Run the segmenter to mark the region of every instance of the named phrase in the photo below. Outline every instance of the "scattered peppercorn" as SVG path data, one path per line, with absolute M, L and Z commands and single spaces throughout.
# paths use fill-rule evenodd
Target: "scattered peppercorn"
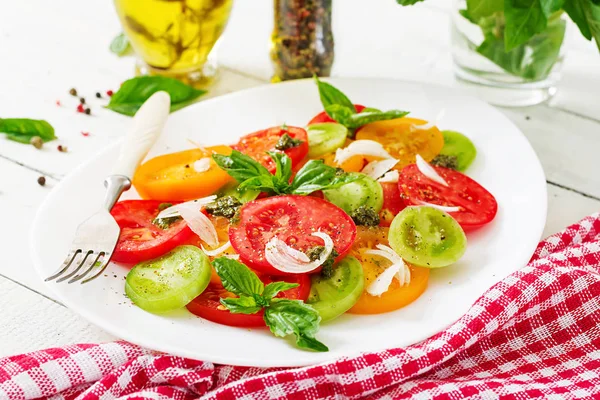
M 85 114 L 89 115 L 91 114 L 91 110 L 90 108 L 86 108 L 85 110 Z
M 77 107 L 77 112 L 82 113 L 85 111 L 83 105 L 81 104 L 80 103 Z
M 43 141 L 40 136 L 33 136 L 30 140 L 30 144 L 34 146 L 37 149 L 41 149 L 43 146 Z
M 69 94 L 73 96 L 77 96 L 77 90 L 75 88 L 71 88 L 69 92 Z
M 431 162 L 431 164 L 437 166 L 451 169 L 456 170 L 458 169 L 458 161 L 456 156 L 440 154 L 434 158 Z
M 219 197 L 214 203 L 208 204 L 205 208 L 207 212 L 215 216 L 221 216 L 230 219 L 234 218 L 238 209 L 243 205 L 236 197 L 230 196 Z
M 113 95 L 113 91 L 112 90 L 108 90 L 106 93 L 109 97 Z
M 100 92 L 96 92 L 95 94 L 96 98 L 102 98 L 102 96 Z
M 380 222 L 380 218 L 378 214 L 372 207 L 362 206 L 358 207 L 358 208 L 352 212 L 351 217 L 357 225 L 368 226 L 377 226 Z
M 79 100 L 81 104 L 85 104 L 86 102 L 85 98 L 83 97 L 82 96 Z
M 301 145 L 304 142 L 301 140 L 295 139 L 290 136 L 286 133 L 280 137 L 279 140 L 275 146 L 275 149 L 282 151 Z
M 67 147 L 62 145 L 58 145 L 57 148 L 58 151 L 61 152 L 67 152 Z
M 41 177 L 38 177 L 37 182 L 40 186 L 45 186 L 46 180 L 47 179 L 43 176 L 39 176 Z

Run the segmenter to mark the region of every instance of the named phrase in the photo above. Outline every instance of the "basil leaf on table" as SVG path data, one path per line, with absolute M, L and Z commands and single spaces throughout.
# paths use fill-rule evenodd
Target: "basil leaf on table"
M 123 32 L 115 37 L 111 42 L 109 47 L 111 52 L 119 56 L 123 56 L 131 52 L 131 47 L 130 43 L 128 39 Z
M 5 133 L 7 139 L 26 144 L 30 143 L 31 137 L 39 136 L 43 142 L 47 142 L 56 139 L 54 127 L 44 120 L 37 120 L 21 118 L 9 118 L 5 119 L 0 119 L 0 133 Z
M 404 6 L 413 5 L 421 1 L 425 1 L 423 0 L 397 0 L 397 3 Z
M 321 318 L 315 309 L 299 300 L 274 299 L 269 307 L 265 309 L 264 319 L 266 324 L 274 335 L 280 337 L 284 337 L 291 334 L 295 334 L 298 347 L 311 349 L 317 351 L 328 351 L 328 347 L 314 338 L 315 333 L 318 331 Z
M 220 278 L 225 289 L 235 294 L 240 295 L 252 296 L 254 294 L 262 294 L 264 290 L 264 284 L 250 269 L 243 264 L 235 260 L 225 257 L 221 257 L 213 260 L 212 264 Z
M 547 18 L 541 4 L 541 0 L 505 0 L 504 6 L 505 22 L 505 30 L 504 34 L 505 48 L 507 52 L 526 42 L 536 34 L 541 32 L 547 27 Z
M 316 75 L 314 78 L 318 88 L 321 102 L 327 113 L 331 118 L 333 118 L 327 111 L 327 107 L 331 105 L 338 105 L 348 107 L 353 113 L 357 113 L 356 112 L 355 106 L 345 94 L 331 84 L 321 81 Z
M 106 108 L 125 115 L 133 116 L 145 101 L 153 94 L 159 91 L 165 91 L 170 95 L 171 101 L 171 111 L 177 110 L 190 104 L 200 96 L 206 93 L 206 91 L 193 88 L 173 78 L 158 76 L 142 76 L 126 80 L 117 92 L 113 94 Z

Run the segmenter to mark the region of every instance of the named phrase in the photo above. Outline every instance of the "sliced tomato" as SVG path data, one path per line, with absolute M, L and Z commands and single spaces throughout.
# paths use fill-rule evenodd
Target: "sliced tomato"
M 253 314 L 237 314 L 229 312 L 220 302 L 220 298 L 236 297 L 233 293 L 226 291 L 221 284 L 211 283 L 200 296 L 196 297 L 192 302 L 187 305 L 188 310 L 194 314 L 210 321 L 225 325 L 243 327 L 258 327 L 265 326 L 263 318 L 263 311 Z M 267 276 L 260 277 L 265 285 L 275 281 L 285 281 L 291 283 L 299 283 L 298 287 L 279 293 L 276 297 L 281 298 L 305 300 L 309 297 L 311 283 L 308 275 L 304 274 L 281 278 L 274 278 Z
M 336 122 L 324 111 L 322 111 L 314 117 L 309 121 L 308 125 L 319 123 L 332 122 Z M 365 106 L 357 104 L 354 105 L 357 113 L 359 113 L 366 108 Z
M 313 247 L 323 245 L 323 240 L 311 234 L 320 231 L 330 236 L 339 255 L 338 260 L 342 258 L 350 249 L 356 235 L 356 226 L 350 217 L 341 209 L 326 200 L 308 196 L 287 195 L 256 200 L 248 203 L 241 208 L 239 224 L 231 227 L 229 231 L 229 238 L 233 247 L 240 256 L 241 261 L 260 272 L 273 275 L 287 275 L 272 266 L 265 258 L 265 246 L 269 240 L 275 236 L 297 250 L 306 251 Z
M 457 171 L 441 167 L 434 167 L 438 174 L 446 180 L 449 186 L 445 186 L 431 180 L 422 174 L 415 165 L 410 165 L 401 170 L 398 186 L 410 205 L 421 205 L 421 202 L 453 207 L 458 206 L 462 210 L 448 213 L 466 230 L 471 230 L 486 224 L 493 220 L 497 212 L 498 205 L 493 195 L 471 178 Z
M 231 148 L 227 146 L 215 146 L 202 149 L 194 149 L 162 155 L 151 159 L 143 164 L 136 170 L 133 180 L 133 184 L 142 198 L 169 201 L 187 201 L 211 195 L 233 179 L 215 163 L 211 156 L 216 153 L 226 155 L 231 154 Z M 207 161 L 206 169 L 198 170 L 194 167 L 199 160 Z
M 159 213 L 160 201 L 152 200 L 126 200 L 117 203 L 110 212 L 121 229 L 118 241 L 112 257 L 113 261 L 131 264 L 159 257 L 178 246 L 186 243 L 195 236 L 184 221 L 180 220 L 172 224 L 165 230 L 151 223 Z
M 395 216 L 407 206 L 402 199 L 400 193 L 397 183 L 385 182 L 380 182 L 383 189 L 383 205 L 380 214 L 380 225 L 388 227 Z
M 429 269 L 415 266 L 408 264 L 411 272 L 411 279 L 408 285 L 400 286 L 398 280 L 394 279 L 386 292 L 379 296 L 373 296 L 364 291 L 354 306 L 350 309 L 348 313 L 363 314 L 377 314 L 392 311 L 408 305 L 419 297 L 426 290 L 429 277 Z M 384 258 L 366 253 L 367 250 L 375 248 L 377 244 L 389 245 L 388 240 L 388 228 L 376 227 L 361 227 L 358 230 L 357 238 L 351 250 L 351 255 L 355 256 L 362 264 L 364 275 L 364 285 L 367 289 L 388 266 L 392 263 Z
M 239 142 L 233 146 L 233 148 L 253 158 L 265 166 L 271 172 L 275 172 L 275 164 L 267 153 L 269 151 L 276 151 L 275 147 L 279 140 L 284 134 L 288 134 L 292 138 L 303 142 L 297 146 L 288 149 L 283 152 L 292 159 L 292 165 L 295 166 L 301 162 L 306 156 L 309 149 L 307 132 L 302 128 L 289 126 L 284 129 L 281 125 L 249 134 L 241 138 Z

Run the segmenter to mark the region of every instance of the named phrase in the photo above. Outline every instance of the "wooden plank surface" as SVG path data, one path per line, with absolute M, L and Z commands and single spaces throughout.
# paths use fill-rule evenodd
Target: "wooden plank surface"
M 34 271 L 29 256 L 29 232 L 35 212 L 53 185 L 74 168 L 123 135 L 131 119 L 101 108 L 104 100 L 96 100 L 93 93 L 115 88 L 133 73 L 133 58 L 116 58 L 108 52 L 108 43 L 120 30 L 112 5 L 103 1 L 56 0 L 52 2 L 30 0 L 26 2 L 0 2 L 0 48 L 11 57 L 3 57 L 3 72 L 0 76 L 0 117 L 48 118 L 56 128 L 60 141 L 41 150 L 0 139 L 0 207 L 5 225 L 12 228 L 0 232 L 3 260 L 0 267 L 0 356 L 69 343 L 111 340 L 110 336 L 52 300 L 52 294 Z M 501 109 L 523 131 L 540 157 L 548 179 L 549 216 L 544 235 L 555 232 L 593 212 L 600 211 L 600 179 L 597 174 L 600 164 L 594 152 L 600 147 L 599 97 L 600 89 L 600 57 L 593 46 L 575 35 L 558 94 L 550 104 L 522 109 Z M 392 1 L 369 2 L 369 19 L 364 19 L 365 7 L 362 0 L 335 2 L 336 64 L 333 71 L 336 76 L 385 77 L 455 86 L 449 50 L 448 19 L 449 0 L 430 0 L 415 7 L 401 8 Z M 209 97 L 266 83 L 271 75 L 268 47 L 272 15 L 272 0 L 236 1 L 230 24 L 221 44 L 220 57 L 224 68 Z M 76 100 L 66 93 L 73 86 L 85 95 L 93 110 L 91 117 L 75 113 Z M 42 173 L 48 177 L 47 187 L 41 187 L 35 182 Z M 60 143 L 70 148 L 67 153 L 59 153 L 54 146 Z M 82 136 L 81 131 L 91 132 L 89 137 Z M 57 99 L 63 104 L 60 108 L 54 103 Z

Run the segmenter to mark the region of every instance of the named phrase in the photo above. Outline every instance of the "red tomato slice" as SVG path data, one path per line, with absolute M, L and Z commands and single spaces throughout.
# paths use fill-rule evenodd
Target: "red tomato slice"
M 252 133 L 242 137 L 239 142 L 231 147 L 253 158 L 265 166 L 270 172 L 274 173 L 276 168 L 273 161 L 267 153 L 267 151 L 276 151 L 275 147 L 281 136 L 287 133 L 290 137 L 303 141 L 300 145 L 291 148 L 284 151 L 292 160 L 292 165 L 295 166 L 304 159 L 308 152 L 308 139 L 306 131 L 302 128 L 289 126 L 285 129 L 279 126 Z
M 407 206 L 401 197 L 399 188 L 397 183 L 392 183 L 380 182 L 383 189 L 383 205 L 380 214 L 380 226 L 389 227 L 394 217 Z
M 253 314 L 233 314 L 220 304 L 220 298 L 233 297 L 237 296 L 227 291 L 220 285 L 211 283 L 200 296 L 187 305 L 188 310 L 194 314 L 210 321 L 225 325 L 243 327 L 258 327 L 265 326 L 263 315 L 263 311 Z M 281 298 L 307 300 L 310 292 L 310 276 L 303 274 L 278 279 L 274 279 L 268 276 L 262 276 L 261 279 L 266 285 L 271 282 L 283 280 L 290 283 L 299 283 L 298 287 L 279 293 L 276 297 Z
M 342 258 L 350 249 L 356 236 L 356 227 L 353 221 L 342 209 L 323 199 L 293 195 L 286 195 L 257 200 L 248 203 L 241 208 L 240 219 L 237 226 L 232 226 L 229 231 L 229 238 L 233 247 L 240 256 L 242 262 L 262 273 L 273 275 L 290 275 L 274 268 L 265 258 L 265 246 L 269 240 L 275 236 L 284 241 L 290 246 L 301 251 L 305 251 L 313 247 L 323 245 L 323 240 L 311 234 L 318 231 L 326 233 L 331 237 L 335 249 Z
M 400 191 L 404 193 L 408 203 L 412 205 L 419 205 L 419 201 L 446 206 L 461 206 L 461 211 L 448 213 L 466 230 L 474 229 L 488 223 L 493 220 L 497 212 L 498 205 L 493 195 L 475 181 L 460 172 L 441 167 L 434 167 L 438 174 L 442 176 L 448 183 L 448 187 L 435 182 L 424 176 L 418 169 L 416 165 L 412 164 L 402 169 L 398 183 Z
M 308 125 L 319 123 L 332 122 L 337 122 L 332 119 L 329 116 L 325 111 L 322 111 L 314 117 L 309 121 Z M 366 107 L 361 105 L 355 104 L 355 108 L 357 113 L 359 113 Z
M 163 202 L 154 200 L 125 200 L 117 203 L 110 212 L 121 229 L 118 241 L 112 257 L 113 261 L 132 264 L 158 257 L 178 246 L 184 244 L 195 235 L 183 220 L 177 221 L 164 230 L 151 223 L 159 213 L 158 206 Z

